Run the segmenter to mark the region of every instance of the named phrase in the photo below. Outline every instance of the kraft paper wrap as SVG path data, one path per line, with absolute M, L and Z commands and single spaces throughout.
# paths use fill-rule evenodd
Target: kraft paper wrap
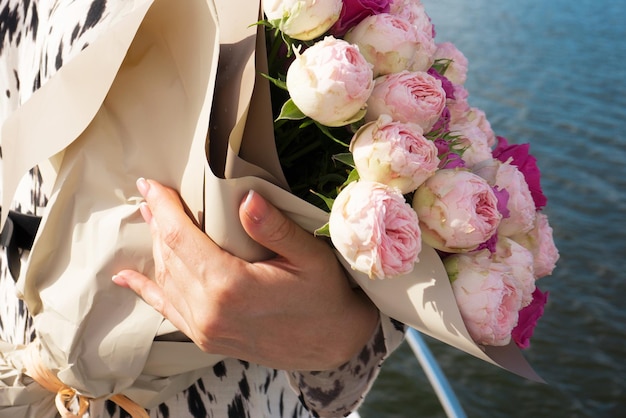
M 150 232 L 137 210 L 141 199 L 134 185 L 138 177 L 151 177 L 177 189 L 204 231 L 223 248 L 252 262 L 271 255 L 246 235 L 236 215 L 242 198 L 251 188 L 259 192 L 310 232 L 327 222 L 328 214 L 289 193 L 275 150 L 268 82 L 257 74 L 267 66 L 262 32 L 250 24 L 258 20 L 258 0 L 247 0 L 248 8 L 240 2 L 197 0 L 178 2 L 163 0 L 137 0 L 133 9 L 65 66 L 5 123 L 1 130 L 4 162 L 2 207 L 9 207 L 20 178 L 37 164 L 56 182 L 29 259 L 17 284 L 35 322 L 37 347 L 46 366 L 63 382 L 86 396 L 102 400 L 114 394 L 124 394 L 145 408 L 154 406 L 187 387 L 222 358 L 202 352 L 131 291 L 113 285 L 111 275 L 123 268 L 134 268 L 151 276 L 153 269 Z M 337 255 L 356 283 L 366 292 L 382 312 L 452 346 L 532 380 L 541 381 L 515 346 L 479 348 L 471 339 L 460 316 L 443 264 L 434 249 L 424 245 L 414 272 L 383 282 L 351 270 L 347 262 Z M 0 416 L 55 417 L 53 396 L 24 374 L 23 348 L 0 341 Z

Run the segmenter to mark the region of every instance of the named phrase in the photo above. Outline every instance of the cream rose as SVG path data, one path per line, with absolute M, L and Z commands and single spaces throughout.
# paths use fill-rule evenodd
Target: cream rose
M 351 141 L 350 148 L 354 158 L 355 165 L 361 179 L 379 182 L 398 189 L 403 195 L 413 191 L 437 170 L 439 162 L 438 150 L 434 143 L 423 136 L 421 126 L 394 121 L 389 115 L 381 115 L 377 120 L 366 124 L 358 130 Z
M 538 211 L 535 218 L 535 223 L 532 229 L 527 234 L 519 234 L 512 236 L 512 239 L 519 243 L 526 248 L 533 254 L 534 266 L 534 274 L 536 279 L 552 274 L 553 271 L 559 258 L 559 252 L 555 244 L 553 237 L 553 229 L 549 224 L 547 215 Z
M 426 71 L 432 64 L 436 47 L 432 37 L 428 36 L 421 32 L 413 25 L 404 18 L 386 13 L 368 16 L 347 33 L 344 39 L 349 42 L 357 45 L 367 61 L 373 64 L 374 77 L 382 75 L 399 72 L 404 70 L 417 71 Z
M 419 31 L 429 35 L 430 37 L 435 38 L 434 29 L 430 18 L 426 12 L 424 6 L 420 0 L 393 0 L 390 7 L 390 13 L 401 17 L 407 20 L 419 30 Z
M 499 237 L 496 247 L 496 251 L 493 257 L 495 261 L 501 262 L 509 266 L 511 269 L 513 277 L 517 283 L 517 287 L 521 294 L 521 306 L 526 307 L 531 303 L 535 287 L 534 264 L 533 255 L 529 250 L 511 239 L 506 237 Z
M 492 237 L 496 231 L 501 219 L 501 215 L 497 208 L 497 199 L 490 185 L 482 178 L 464 169 L 440 169 L 417 189 L 413 199 L 413 207 L 418 215 L 424 241 L 435 248 L 448 252 L 457 253 L 471 251 Z
M 509 236 L 526 233 L 532 229 L 534 225 L 536 214 L 535 204 L 524 176 L 518 168 L 510 163 L 510 160 L 504 163 L 495 159 L 488 159 L 476 165 L 472 168 L 473 172 L 487 180 L 490 185 L 499 189 L 503 189 L 508 192 L 509 198 L 506 206 L 509 212 L 509 216 L 501 220 L 498 232 L 500 235 Z
M 464 140 L 464 150 L 462 156 L 463 161 L 466 163 L 466 167 L 471 167 L 481 162 L 492 158 L 492 151 L 489 145 L 489 137 L 481 130 L 479 126 L 468 121 L 463 122 L 465 123 L 455 123 L 449 125 L 449 129 L 452 134 L 461 136 Z
M 300 40 L 311 40 L 324 34 L 339 18 L 343 4 L 343 0 L 263 0 L 263 10 L 268 21 L 292 38 Z
M 434 54 L 434 59 L 436 60 L 441 59 L 450 61 L 444 74 L 452 83 L 462 85 L 464 84 L 467 78 L 468 66 L 468 60 L 460 50 L 452 42 L 445 42 L 436 44 L 436 50 Z
M 329 36 L 316 43 L 297 56 L 288 69 L 286 80 L 287 87 L 292 100 L 303 113 L 320 123 L 327 126 L 342 126 L 360 119 L 365 111 L 366 103 L 372 91 L 374 84 L 371 66 L 359 52 L 357 47 L 345 41 Z

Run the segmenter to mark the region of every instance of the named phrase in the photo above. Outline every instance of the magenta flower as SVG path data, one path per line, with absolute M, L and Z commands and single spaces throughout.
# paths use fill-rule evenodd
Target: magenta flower
M 369 16 L 389 12 L 392 0 L 344 0 L 342 9 L 338 20 L 330 29 L 330 33 L 337 37 L 342 37 L 350 29 L 359 23 L 360 21 Z
M 505 137 L 497 137 L 498 142 L 496 147 L 493 151 L 493 157 L 505 163 L 510 158 L 512 158 L 512 165 L 515 165 L 522 172 L 530 190 L 536 209 L 539 210 L 547 205 L 547 199 L 543 193 L 540 183 L 540 171 L 537 165 L 536 158 L 529 153 L 530 144 L 509 144 Z
M 454 84 L 445 76 L 440 74 L 440 73 L 432 67 L 426 72 L 437 79 L 439 79 L 441 82 L 446 95 L 446 98 L 450 100 L 454 100 L 455 98 L 454 94 L 455 92 Z
M 503 218 L 507 218 L 510 217 L 510 212 L 507 206 L 510 196 L 508 191 L 504 188 L 500 188 L 496 186 L 492 188 L 495 194 L 498 201 L 498 207 L 497 205 L 498 210 L 502 215 Z
M 436 131 L 444 132 L 449 130 L 450 121 L 451 119 L 451 115 L 449 109 L 445 106 L 439 118 L 435 123 L 431 129 L 431 131 L 438 132 Z
M 529 305 L 523 308 L 519 313 L 518 323 L 512 331 L 512 337 L 519 348 L 524 349 L 530 347 L 530 339 L 532 336 L 537 322 L 544 312 L 544 308 L 549 296 L 549 292 L 542 293 L 539 288 L 535 288 L 532 301 Z

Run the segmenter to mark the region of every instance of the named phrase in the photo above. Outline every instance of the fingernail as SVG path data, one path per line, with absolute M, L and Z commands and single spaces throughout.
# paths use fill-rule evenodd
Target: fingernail
M 124 276 L 123 276 L 116 274 L 112 276 L 112 280 L 116 285 L 124 287 L 128 287 L 128 284 Z
M 141 214 L 143 218 L 146 223 L 150 224 L 153 216 L 152 215 L 151 211 L 147 203 L 143 202 L 139 205 L 139 209 Z
M 256 193 L 252 190 L 250 190 L 247 195 L 243 204 L 245 213 L 253 222 L 258 224 L 262 222 L 266 215 L 267 211 L 267 205 L 263 198 L 262 198 Z
M 148 182 L 147 182 L 145 178 L 142 177 L 137 179 L 136 184 L 137 188 L 144 198 L 147 194 L 149 190 L 150 186 Z

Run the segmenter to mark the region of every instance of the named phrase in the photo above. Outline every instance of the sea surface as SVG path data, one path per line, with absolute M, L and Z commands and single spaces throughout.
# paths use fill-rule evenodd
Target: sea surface
M 542 186 L 548 198 L 547 212 L 561 257 L 553 274 L 537 281 L 539 287 L 550 292 L 549 302 L 525 357 L 548 384 L 533 383 L 429 338 L 425 338 L 469 417 L 624 417 L 626 413 L 626 210 L 626 0 L 422 0 L 436 27 L 438 41 L 453 41 L 469 60 L 469 103 L 484 110 L 495 132 L 515 143 L 529 143 L 542 171 Z M 409 346 L 405 344 L 387 361 L 361 412 L 362 418 L 421 417 L 445 417 L 444 412 Z

